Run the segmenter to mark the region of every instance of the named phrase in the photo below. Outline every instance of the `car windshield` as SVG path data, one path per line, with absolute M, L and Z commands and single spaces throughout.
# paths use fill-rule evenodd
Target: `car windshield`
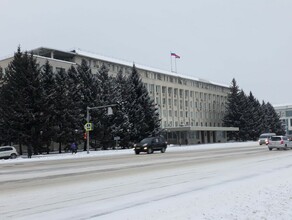
M 270 138 L 272 139 L 270 140 L 275 141 L 280 141 L 281 139 L 281 137 L 274 136 Z
M 274 133 L 264 133 L 266 134 L 261 134 L 259 138 L 259 139 L 263 139 L 270 138 L 272 136 L 276 136 L 276 134 Z
M 141 144 L 146 144 L 144 143 L 150 144 L 151 143 L 153 138 L 146 138 L 140 141 Z

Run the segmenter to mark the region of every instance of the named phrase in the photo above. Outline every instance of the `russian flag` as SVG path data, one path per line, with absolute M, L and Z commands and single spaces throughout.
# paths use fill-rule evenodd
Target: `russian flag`
M 171 53 L 171 56 L 174 56 L 176 58 L 180 58 L 180 56 L 175 53 Z

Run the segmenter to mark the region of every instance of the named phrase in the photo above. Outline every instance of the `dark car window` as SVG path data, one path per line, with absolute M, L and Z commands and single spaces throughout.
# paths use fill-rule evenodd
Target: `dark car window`
M 145 143 L 149 144 L 152 143 L 152 139 L 154 138 L 146 138 L 140 141 L 141 144 L 147 144 Z
M 3 147 L 5 148 L 1 148 L 0 151 L 9 151 L 13 149 L 10 147 Z
M 281 137 L 273 136 L 271 138 L 272 141 L 280 141 L 281 139 Z

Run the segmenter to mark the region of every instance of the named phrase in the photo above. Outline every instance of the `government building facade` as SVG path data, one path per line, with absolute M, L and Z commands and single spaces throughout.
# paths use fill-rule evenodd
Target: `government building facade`
M 165 137 L 170 144 L 179 144 L 183 145 L 190 144 L 227 142 L 227 131 L 238 131 L 238 128 L 230 127 L 223 127 L 223 120 L 229 87 L 224 85 L 193 77 L 183 75 L 169 71 L 165 71 L 137 64 L 135 64 L 137 70 L 141 77 L 142 81 L 148 90 L 150 96 L 156 104 L 158 109 L 161 121 L 161 125 Z M 44 65 L 47 59 L 52 66 L 54 71 L 66 70 L 73 65 L 74 66 L 81 64 L 82 59 L 85 59 L 91 68 L 93 75 L 103 65 L 107 66 L 109 70 L 109 74 L 114 76 L 121 70 L 124 75 L 128 75 L 132 72 L 133 63 L 107 57 L 79 50 L 65 51 L 42 47 L 31 51 L 34 55 L 40 65 Z M 4 70 L 13 59 L 12 57 L 0 60 L 0 65 Z
M 280 117 L 280 119 L 282 122 L 282 123 L 284 126 L 286 134 L 287 135 L 290 137 L 292 136 L 292 105 L 276 105 L 278 106 L 274 106 L 275 111 L 277 112 Z

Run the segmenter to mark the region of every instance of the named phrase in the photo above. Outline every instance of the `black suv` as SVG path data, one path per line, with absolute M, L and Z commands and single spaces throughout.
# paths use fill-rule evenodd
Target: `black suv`
M 167 143 L 164 137 L 162 136 L 158 136 L 156 137 L 152 137 L 146 138 L 140 141 L 139 143 L 135 144 L 134 143 L 134 148 L 135 154 L 139 154 L 141 152 L 146 152 L 149 154 L 153 153 L 155 151 L 161 151 L 161 153 L 163 153 L 165 152 L 167 147 Z

